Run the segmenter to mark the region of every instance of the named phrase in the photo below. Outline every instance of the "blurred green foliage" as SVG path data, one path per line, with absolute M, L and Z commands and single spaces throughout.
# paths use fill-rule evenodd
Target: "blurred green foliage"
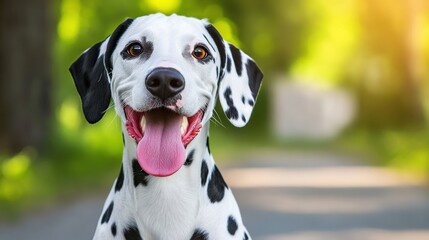
M 304 146 L 366 150 L 380 164 L 391 165 L 423 175 L 429 175 L 429 132 L 428 128 L 429 102 L 428 64 L 429 58 L 429 1 L 399 0 L 393 4 L 391 0 L 340 0 L 334 1 L 314 0 L 266 1 L 252 0 L 245 1 L 231 0 L 129 0 L 125 1 L 107 0 L 61 0 L 57 10 L 59 14 L 53 51 L 54 58 L 53 67 L 55 98 L 55 120 L 47 149 L 38 152 L 30 147 L 14 156 L 0 156 L 0 213 L 12 214 L 52 198 L 60 193 L 64 198 L 78 189 L 88 190 L 109 184 L 115 176 L 121 163 L 122 142 L 119 122 L 111 108 L 100 122 L 94 125 L 87 124 L 81 112 L 80 101 L 67 68 L 85 49 L 104 39 L 127 17 L 135 17 L 155 12 L 174 13 L 209 19 L 222 34 L 225 39 L 238 46 L 255 59 L 265 73 L 264 83 L 251 120 L 245 129 L 234 129 L 224 117 L 221 108 L 217 108 L 218 115 L 212 125 L 211 134 L 214 154 L 222 157 L 231 155 L 232 147 L 242 149 L 273 148 L 288 149 Z M 317 85 L 345 88 L 356 95 L 359 106 L 358 118 L 352 128 L 338 140 L 327 143 L 309 143 L 305 141 L 273 139 L 270 130 L 269 86 L 279 76 L 287 80 L 306 82 Z
M 358 152 L 367 158 L 372 161 L 369 163 L 384 166 L 389 166 L 401 171 L 411 174 L 418 178 L 428 179 L 429 171 L 429 152 L 428 148 L 429 144 L 429 129 L 423 129 L 419 130 L 390 130 L 380 131 L 354 130 L 351 132 L 346 134 L 341 138 L 335 141 L 337 148 L 354 152 Z

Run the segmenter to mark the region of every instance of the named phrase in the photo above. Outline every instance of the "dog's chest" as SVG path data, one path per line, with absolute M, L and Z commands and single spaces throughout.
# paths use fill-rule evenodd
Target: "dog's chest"
M 197 218 L 199 207 L 199 180 L 198 171 L 191 171 L 191 166 L 182 169 L 173 176 L 166 178 L 149 179 L 149 184 L 146 186 L 137 186 L 134 193 L 136 201 L 135 205 L 136 209 L 136 221 L 141 232 L 143 239 L 185 239 L 191 235 L 194 228 L 195 220 Z

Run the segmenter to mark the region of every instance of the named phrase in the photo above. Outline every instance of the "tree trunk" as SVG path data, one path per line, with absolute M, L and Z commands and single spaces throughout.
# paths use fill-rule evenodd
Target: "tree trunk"
M 51 55 L 50 51 L 53 37 L 51 4 L 50 0 L 0 0 L 0 150 L 14 153 L 27 146 L 41 148 L 48 134 L 48 130 L 51 113 Z

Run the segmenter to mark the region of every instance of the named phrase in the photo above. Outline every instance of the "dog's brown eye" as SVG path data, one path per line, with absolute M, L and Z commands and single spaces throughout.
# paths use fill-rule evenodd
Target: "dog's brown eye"
M 199 60 L 201 60 L 207 57 L 208 53 L 208 50 L 205 48 L 201 46 L 198 46 L 193 50 L 192 55 L 193 57 Z
M 132 57 L 136 57 L 142 54 L 143 52 L 143 47 L 138 43 L 134 43 L 130 45 L 129 45 L 127 50 L 128 54 Z

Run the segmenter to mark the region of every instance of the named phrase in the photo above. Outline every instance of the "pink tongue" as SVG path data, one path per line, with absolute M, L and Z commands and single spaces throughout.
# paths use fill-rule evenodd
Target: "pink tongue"
M 183 117 L 179 115 L 167 110 L 156 109 L 145 114 L 146 126 L 144 130 L 144 135 L 138 144 L 137 149 L 137 158 L 140 165 L 148 174 L 155 176 L 168 176 L 178 171 L 185 161 L 186 154 L 184 146 L 181 139 L 180 125 Z

